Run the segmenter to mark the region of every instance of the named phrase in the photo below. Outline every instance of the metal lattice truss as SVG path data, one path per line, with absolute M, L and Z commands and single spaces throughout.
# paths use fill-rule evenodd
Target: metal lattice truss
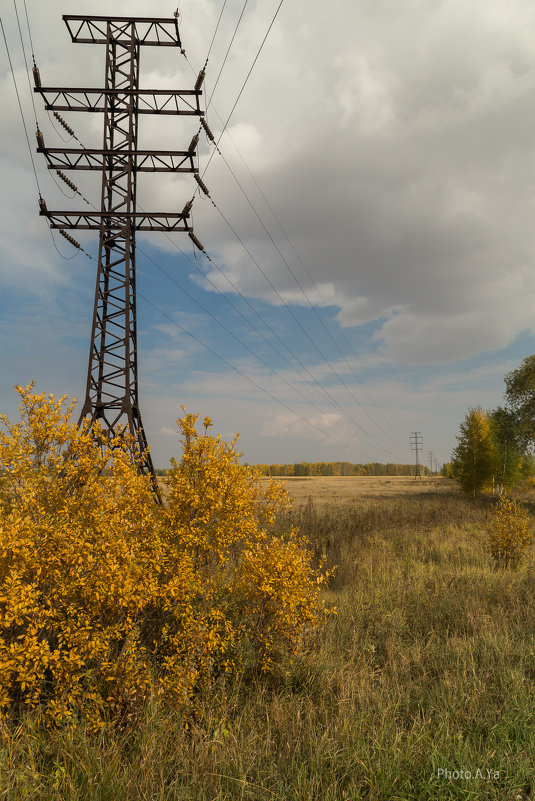
M 74 90 L 59 88 L 39 87 L 37 91 L 42 95 L 46 110 L 58 111 L 97 112 L 105 113 L 109 105 L 109 100 L 113 100 L 117 105 L 135 99 L 136 103 L 136 114 L 187 115 L 201 115 L 199 104 L 200 91 L 192 90 L 137 90 L 133 92 L 129 89 L 113 89 L 109 91 L 96 88 L 86 88 Z
M 99 149 L 57 148 L 44 148 L 37 149 L 44 154 L 49 169 L 72 170 L 95 170 L 102 171 L 105 161 L 110 159 L 111 169 L 120 170 L 127 170 L 129 158 L 133 160 L 135 172 L 191 172 L 195 171 L 194 159 L 195 151 L 160 151 L 138 150 L 134 152 L 126 152 L 122 155 L 116 151 L 106 151 Z
M 63 19 L 69 31 L 73 43 L 81 43 L 108 44 L 111 38 L 115 43 L 129 46 L 133 37 L 135 45 L 164 46 L 181 47 L 178 25 L 178 18 L 171 19 L 163 18 L 102 17 L 98 16 L 89 17 L 81 15 L 63 15 Z
M 86 417 L 99 421 L 111 438 L 121 426 L 133 435 L 137 453 L 146 452 L 139 469 L 152 477 L 154 490 L 158 494 L 154 470 L 141 420 L 138 397 L 135 246 L 135 231 L 191 231 L 188 225 L 190 203 L 179 213 L 136 211 L 137 172 L 195 172 L 194 159 L 196 155 L 193 142 L 188 151 L 151 151 L 138 149 L 138 115 L 147 113 L 199 115 L 200 78 L 192 91 L 139 90 L 139 59 L 141 45 L 181 46 L 176 19 L 140 19 L 117 17 L 63 16 L 73 42 L 102 43 L 106 48 L 105 89 L 43 89 L 38 81 L 35 90 L 43 96 L 46 108 L 57 111 L 95 111 L 104 113 L 103 149 L 46 148 L 40 135 L 38 150 L 44 154 L 49 168 L 61 170 L 101 170 L 101 211 L 48 211 L 45 201 L 40 201 L 41 214 L 47 217 L 51 226 L 62 231 L 81 229 L 99 231 L 99 254 L 86 391 L 80 422 Z
M 103 227 L 109 230 L 118 231 L 117 236 L 124 236 L 125 226 L 125 217 L 112 211 L 106 212 L 82 212 L 78 211 L 66 212 L 47 211 L 40 213 L 47 216 L 51 228 L 63 230 L 67 229 L 80 230 L 99 230 Z M 128 214 L 129 227 L 131 234 L 135 231 L 186 232 L 191 230 L 187 223 L 188 215 L 181 213 L 174 214 L 168 213 L 147 213 L 136 212 Z

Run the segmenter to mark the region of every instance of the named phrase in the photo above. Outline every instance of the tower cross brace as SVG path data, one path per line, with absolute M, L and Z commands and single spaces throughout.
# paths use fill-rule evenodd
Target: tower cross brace
M 181 212 L 137 212 L 137 172 L 198 172 L 194 165 L 195 145 L 186 151 L 155 151 L 138 149 L 138 113 L 203 115 L 199 106 L 203 72 L 192 90 L 139 90 L 140 48 L 144 45 L 181 47 L 177 19 L 114 17 L 89 17 L 77 15 L 63 15 L 73 43 L 105 44 L 105 89 L 44 88 L 38 78 L 35 89 L 44 98 L 46 110 L 94 111 L 104 113 L 103 146 L 101 150 L 81 148 L 47 148 L 38 130 L 38 152 L 44 153 L 49 169 L 85 169 L 101 170 L 101 195 L 100 212 L 50 211 L 40 198 L 40 213 L 48 218 L 50 226 L 61 231 L 81 229 L 99 230 L 98 263 L 85 397 L 79 424 L 86 418 L 99 422 L 110 439 L 121 426 L 133 436 L 138 457 L 142 453 L 139 471 L 151 477 L 156 498 L 160 500 L 153 463 L 148 449 L 139 406 L 137 345 L 135 242 L 136 230 L 192 231 L 188 223 L 190 204 Z

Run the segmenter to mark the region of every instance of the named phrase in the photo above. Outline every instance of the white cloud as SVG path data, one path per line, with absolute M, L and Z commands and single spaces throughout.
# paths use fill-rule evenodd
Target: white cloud
M 166 426 L 162 426 L 157 433 L 164 435 L 173 437 L 177 438 L 177 430 Z
M 269 437 L 294 436 L 301 436 L 317 438 L 318 432 L 311 426 L 321 429 L 326 433 L 335 428 L 341 419 L 341 415 L 336 413 L 326 413 L 319 415 L 308 417 L 309 425 L 303 420 L 296 415 L 282 413 L 265 422 L 260 432 L 260 436 Z
M 385 370 L 422 364 L 447 365 L 509 346 L 521 332 L 532 331 L 534 302 L 532 110 L 535 106 L 535 54 L 531 43 L 535 9 L 521 0 L 473 0 L 468 11 L 463 1 L 412 0 L 396 4 L 382 0 L 334 0 L 329 6 L 284 4 L 228 127 L 284 230 L 279 225 L 227 136 L 220 145 L 296 277 L 316 306 L 337 306 L 338 319 L 370 368 L 381 369 L 379 380 L 389 409 L 415 410 L 404 425 L 418 429 L 428 414 L 423 398 L 441 408 L 438 419 L 461 412 L 460 404 L 481 388 L 483 404 L 492 402 L 492 392 L 484 382 L 466 391 L 445 386 L 442 406 L 431 389 L 411 391 L 402 380 L 381 381 Z M 39 317 L 47 315 L 52 329 L 63 320 L 63 327 L 45 337 L 53 343 L 61 335 L 69 342 L 68 326 L 50 298 L 65 285 L 74 293 L 80 274 L 58 258 L 36 206 L 36 187 L 6 61 L 0 71 L 4 103 L 0 126 L 3 216 L 0 229 L 2 287 L 36 303 L 24 316 L 25 330 L 18 338 L 10 316 L 4 328 L 5 357 L 12 369 L 22 342 L 40 341 Z M 315 433 L 278 409 L 241 376 L 197 365 L 202 348 L 169 322 L 149 329 L 140 359 L 151 395 L 172 390 L 201 405 L 211 396 L 221 405 L 223 430 L 234 430 L 233 409 L 243 418 L 245 442 L 257 444 L 262 430 L 262 446 L 284 447 L 288 436 L 313 447 Z M 230 220 L 280 295 L 276 294 L 208 200 L 195 200 L 194 219 L 197 236 L 244 295 L 269 302 L 280 313 L 281 300 L 304 307 L 308 304 L 221 159 L 214 157 L 204 178 L 216 203 Z M 28 4 L 37 59 L 44 85 L 99 85 L 104 75 L 103 47 L 72 45 L 62 22 L 60 0 Z M 226 120 L 276 6 L 249 4 L 216 92 L 209 118 L 215 134 L 222 128 L 214 109 Z M 181 35 L 194 70 L 202 66 L 221 6 L 212 0 L 181 0 Z M 191 85 L 195 78 L 180 53 L 145 47 L 141 60 L 143 86 Z M 180 209 L 193 192 L 191 176 L 140 178 L 139 199 L 144 208 Z M 333 432 L 340 422 L 304 407 L 278 378 L 236 352 L 228 357 L 268 390 L 291 402 L 322 430 Z M 142 119 L 140 144 L 180 149 L 190 141 L 197 121 Z M 243 3 L 229 0 L 208 66 L 207 89 L 211 91 Z M 6 11 L 4 19 L 33 146 L 33 119 L 14 14 Z M 84 143 L 101 146 L 101 118 L 71 114 L 68 120 Z M 39 180 L 49 208 L 70 206 L 49 179 L 41 156 L 35 155 Z M 117 0 L 113 13 L 147 15 L 147 2 Z M 99 202 L 99 176 L 75 176 L 85 195 Z M 174 319 L 205 338 L 203 315 L 181 314 Z M 47 143 L 60 144 L 37 95 L 36 105 Z M 223 292 L 233 291 L 219 272 L 200 260 L 197 264 Z M 76 13 L 107 14 L 110 3 L 79 1 Z M 206 303 L 219 302 L 213 291 L 192 267 L 181 273 L 211 293 Z M 331 371 L 300 352 L 313 373 L 323 380 Z M 352 408 L 354 403 L 341 386 L 331 389 L 338 402 Z M 336 368 L 363 398 L 344 362 L 336 357 Z M 69 319 L 77 333 L 82 316 L 82 297 Z M 156 425 L 158 431 L 170 428 L 166 403 Z M 149 12 L 167 17 L 171 9 L 157 0 Z M 303 388 L 303 378 L 288 370 L 278 372 Z M 212 148 L 201 139 L 201 170 Z M 177 235 L 177 247 L 191 254 L 191 242 Z M 158 236 L 158 246 L 174 254 L 173 244 Z M 376 337 L 357 328 L 373 321 Z M 306 266 L 308 274 L 285 237 L 286 233 Z M 216 349 L 222 344 L 214 333 L 208 343 Z M 494 397 L 501 392 L 499 377 L 495 376 Z M 288 324 L 290 345 L 299 347 Z M 92 236 L 80 235 L 81 243 L 94 242 Z M 448 410 L 448 397 L 459 407 Z M 315 446 L 328 449 L 318 436 Z

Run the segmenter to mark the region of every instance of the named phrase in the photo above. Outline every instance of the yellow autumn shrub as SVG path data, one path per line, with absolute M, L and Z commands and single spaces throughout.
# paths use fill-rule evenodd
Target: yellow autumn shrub
M 495 506 L 488 525 L 488 534 L 490 550 L 497 566 L 504 567 L 514 567 L 520 562 L 532 540 L 532 535 L 528 513 L 516 502 L 504 495 L 499 500 Z
M 139 475 L 131 455 L 132 443 L 124 432 L 108 442 L 97 428 L 78 428 L 71 420 L 73 404 L 34 392 L 32 386 L 16 388 L 21 398 L 20 421 L 14 424 L 1 415 L 0 448 L 0 707 L 6 715 L 27 706 L 39 708 L 46 720 L 56 722 L 82 718 L 98 729 L 107 717 L 133 714 L 151 693 L 177 704 L 191 704 L 197 688 L 217 675 L 239 669 L 242 653 L 250 654 L 264 670 L 293 651 L 322 621 L 324 610 L 318 594 L 325 576 L 311 568 L 308 550 L 295 531 L 284 538 L 270 536 L 269 529 L 278 508 L 286 503 L 284 490 L 272 482 L 264 492 L 256 475 L 240 463 L 235 440 L 230 444 L 208 435 L 209 418 L 200 434 L 196 428 L 197 417 L 187 414 L 177 422 L 183 437 L 183 457 L 171 465 L 164 508 L 155 505 L 148 478 Z

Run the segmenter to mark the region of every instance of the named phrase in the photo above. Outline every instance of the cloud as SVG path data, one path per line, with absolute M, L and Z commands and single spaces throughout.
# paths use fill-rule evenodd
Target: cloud
M 379 388 L 388 409 L 409 432 L 433 421 L 430 401 L 439 416 L 434 436 L 448 439 L 463 401 L 481 390 L 483 405 L 501 397 L 501 381 L 450 388 L 448 375 L 464 375 L 470 384 L 474 358 L 510 347 L 521 332 L 531 332 L 534 296 L 532 131 L 535 102 L 535 56 L 531 42 L 535 8 L 519 0 L 472 0 L 469 15 L 462 1 L 413 0 L 396 4 L 382 0 L 335 0 L 327 6 L 284 4 L 234 112 L 220 147 L 245 191 L 246 198 L 222 160 L 214 155 L 204 178 L 213 199 L 251 251 L 247 254 L 209 198 L 195 199 L 193 220 L 196 234 L 237 289 L 258 307 L 317 378 L 327 384 L 338 404 L 369 425 L 355 398 L 374 410 L 339 353 L 330 361 L 352 389 L 352 398 L 310 348 L 283 309 L 283 301 L 293 306 L 316 341 L 322 333 L 308 312 L 309 301 L 319 309 L 336 335 L 341 325 Z M 84 374 L 91 300 L 94 265 L 60 261 L 37 209 L 37 190 L 6 61 L 0 72 L 4 103 L 0 126 L 3 216 L 0 231 L 4 364 L 3 374 L 46 372 L 34 352 L 21 364 L 22 352 L 50 342 L 49 373 L 63 386 L 66 357 L 79 338 L 78 362 L 68 375 Z M 169 427 L 180 404 L 169 395 L 209 408 L 217 401 L 224 431 L 242 427 L 247 448 L 265 448 L 277 461 L 277 450 L 293 447 L 336 449 L 337 445 L 276 406 L 251 383 L 208 357 L 202 347 L 169 321 L 157 327 L 155 310 L 145 312 L 140 360 L 149 402 L 157 410 L 155 431 Z M 322 402 L 296 371 L 278 366 L 279 378 L 256 363 L 189 305 L 137 252 L 141 290 L 164 311 L 277 398 L 343 441 L 343 415 Z M 72 45 L 61 20 L 61 2 L 29 6 L 36 55 L 44 85 L 100 85 L 104 76 L 103 47 Z M 205 59 L 221 6 L 212 0 L 181 0 L 181 35 L 190 63 L 170 48 L 144 48 L 141 61 L 142 86 L 191 86 Z M 275 10 L 268 4 L 249 4 L 207 114 L 212 130 L 219 136 Z M 179 258 L 175 246 L 190 255 L 193 249 L 187 237 L 138 237 L 143 249 L 156 243 L 164 260 L 173 257 L 174 278 L 185 283 L 243 341 L 257 349 L 258 341 L 200 275 L 204 272 L 221 292 L 236 294 L 220 272 L 200 257 L 195 267 Z M 181 209 L 196 188 L 190 176 L 140 176 L 139 201 L 144 208 Z M 181 148 L 188 144 L 197 126 L 196 119 L 141 119 L 140 146 Z M 207 68 L 206 89 L 210 96 L 243 2 L 228 0 Z M 14 14 L 5 13 L 4 20 L 33 148 L 34 122 Z M 52 182 L 41 156 L 34 154 L 39 183 L 50 208 L 77 208 L 82 201 L 66 199 Z M 100 147 L 102 118 L 97 115 L 65 115 L 84 144 Z M 64 132 L 53 127 L 36 96 L 37 111 L 47 144 L 59 145 Z M 100 176 L 76 174 L 83 195 L 99 203 Z M 114 14 L 147 15 L 147 2 L 117 0 Z M 445 389 L 425 382 L 419 364 L 444 371 Z M 322 408 L 321 414 L 295 397 L 280 376 L 293 382 Z M 79 2 L 76 13 L 109 14 L 109 2 Z M 206 167 L 213 146 L 200 137 L 200 168 Z M 169 7 L 155 1 L 149 13 L 169 16 Z M 278 253 L 249 203 L 253 204 L 285 260 Z M 405 369 L 418 378 L 412 387 L 401 377 Z M 19 326 L 13 322 L 22 297 L 25 303 Z M 76 236 L 94 249 L 94 234 Z M 66 256 L 73 252 L 61 240 L 57 245 Z
M 162 426 L 157 433 L 164 435 L 169 436 L 176 438 L 177 436 L 177 432 L 176 430 L 166 426 Z
M 288 414 L 282 413 L 265 422 L 260 432 L 260 436 L 267 437 L 295 436 L 317 437 L 318 432 L 311 427 L 323 429 L 326 434 L 331 430 L 336 428 L 341 419 L 341 415 L 336 413 L 326 413 L 308 418 L 308 423 L 301 419 L 296 414 Z

